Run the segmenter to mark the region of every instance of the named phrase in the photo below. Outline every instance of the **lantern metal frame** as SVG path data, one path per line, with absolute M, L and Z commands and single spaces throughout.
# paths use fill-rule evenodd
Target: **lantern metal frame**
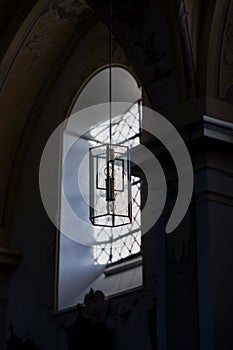
M 117 227 L 129 224 L 132 222 L 132 211 L 131 188 L 131 178 L 129 154 L 129 149 L 127 146 L 115 144 L 103 144 L 89 149 L 90 189 L 89 187 L 90 197 L 90 220 L 94 226 L 113 227 Z

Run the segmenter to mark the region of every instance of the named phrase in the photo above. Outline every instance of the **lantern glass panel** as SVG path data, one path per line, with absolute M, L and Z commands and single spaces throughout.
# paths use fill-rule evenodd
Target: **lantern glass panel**
M 107 144 L 95 147 L 90 149 L 90 218 L 93 225 L 114 227 L 129 224 L 131 221 L 131 190 L 129 164 L 129 149 L 125 146 Z

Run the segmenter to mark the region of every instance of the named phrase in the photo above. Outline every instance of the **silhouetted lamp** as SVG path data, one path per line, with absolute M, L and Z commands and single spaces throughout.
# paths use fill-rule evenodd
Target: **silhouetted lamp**
M 129 162 L 129 151 L 128 147 L 120 145 L 106 144 L 89 149 L 90 161 L 90 219 L 93 225 L 114 227 L 129 224 L 132 218 L 131 211 L 131 184 Z

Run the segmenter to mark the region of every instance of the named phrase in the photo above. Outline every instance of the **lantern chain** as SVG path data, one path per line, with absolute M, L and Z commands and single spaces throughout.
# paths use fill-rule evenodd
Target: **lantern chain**
M 109 129 L 110 147 L 112 143 L 112 0 L 110 0 L 110 24 L 109 43 Z

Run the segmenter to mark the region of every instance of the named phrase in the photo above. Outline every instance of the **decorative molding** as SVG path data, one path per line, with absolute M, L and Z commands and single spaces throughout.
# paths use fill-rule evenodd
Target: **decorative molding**
M 2 265 L 12 267 L 17 267 L 20 260 L 21 259 L 21 255 L 17 252 L 3 248 L 0 248 L 0 265 Z
M 187 226 L 183 228 L 177 233 L 173 233 L 173 237 L 167 237 L 167 250 L 168 262 L 171 263 L 177 263 L 181 268 L 181 264 L 184 262 L 184 258 L 190 256 L 191 246 L 191 238 L 190 227 L 191 221 Z
M 232 0 L 228 0 L 228 2 L 225 17 L 225 25 L 223 29 L 222 38 L 222 43 L 220 55 L 219 83 L 219 97 L 233 104 L 233 81 L 232 77 L 233 71 L 233 8 L 233 4 Z
M 140 78 L 144 85 L 151 84 L 151 92 L 155 97 L 156 104 L 167 104 L 168 100 L 161 96 L 166 84 L 168 90 L 175 89 L 170 94 L 169 104 L 178 98 L 175 82 L 175 78 L 173 68 L 173 62 L 171 58 L 171 48 L 169 40 L 168 28 L 160 25 L 163 15 L 160 5 L 155 2 L 123 2 L 114 7 L 113 16 L 113 31 L 116 30 L 121 38 L 124 46 L 129 48 L 130 55 L 134 55 L 134 62 L 133 67 L 137 66 L 139 74 L 143 72 Z M 94 7 L 98 10 L 97 4 L 92 1 Z
M 79 22 L 84 20 L 91 16 L 94 12 L 94 10 L 90 7 L 86 1 L 82 0 L 53 0 L 51 4 L 56 10 L 60 18 L 76 18 Z
M 38 348 L 28 335 L 27 336 L 26 340 L 23 339 L 23 337 L 20 337 L 16 335 L 14 331 L 15 327 L 15 326 L 11 324 L 7 327 L 10 332 L 9 338 L 7 339 L 6 344 L 6 350 L 14 349 L 29 350 L 38 350 Z
M 206 122 L 210 124 L 211 124 L 224 128 L 228 129 L 233 131 L 233 123 L 226 121 L 225 121 L 221 119 L 214 118 L 210 116 L 204 115 L 203 118 L 204 122 Z
M 144 61 L 146 65 L 153 66 L 154 68 L 154 72 L 152 76 L 151 74 L 150 81 L 152 82 L 161 81 L 168 77 L 172 75 L 172 68 L 166 68 L 166 69 L 159 66 L 159 62 L 165 59 L 166 55 L 165 51 L 160 49 L 157 43 L 156 36 L 157 38 L 157 32 L 155 31 L 151 33 L 147 34 L 141 25 L 138 30 L 138 34 L 139 40 L 134 43 L 139 46 L 141 48 L 145 55 L 145 57 Z
M 233 123 L 228 122 L 208 116 L 204 115 L 203 118 L 203 126 L 204 136 L 218 140 L 225 142 L 232 143 L 233 143 Z
M 189 13 L 186 8 L 187 6 L 185 0 L 177 0 L 177 6 L 178 10 L 177 13 L 179 29 L 179 33 L 181 45 L 181 51 L 183 60 L 184 72 L 186 84 L 186 92 L 188 97 L 195 96 L 195 89 L 196 91 L 195 82 L 195 78 L 194 65 L 193 54 L 190 36 L 190 31 L 191 25 L 189 25 L 191 15 Z M 187 5 L 191 8 L 190 4 Z
M 196 195 L 196 204 L 199 204 L 208 201 L 219 203 L 226 205 L 233 206 L 233 198 L 232 196 L 228 196 L 224 194 L 215 192 L 207 191 L 206 192 Z
M 153 296 L 148 294 L 142 293 L 142 291 L 139 295 L 138 293 L 134 292 L 134 294 L 129 294 L 122 299 L 110 299 L 110 303 L 111 307 L 109 315 L 110 320 L 114 322 L 115 321 L 119 321 L 123 323 L 127 323 L 128 320 L 135 314 L 146 314 L 153 304 Z
M 106 314 L 103 307 L 99 304 L 101 312 L 104 311 L 104 316 L 101 320 L 102 325 L 98 332 L 100 336 L 99 338 L 104 348 L 110 349 L 115 348 L 114 343 L 118 343 L 124 341 L 124 335 L 127 330 L 131 336 L 134 336 L 134 327 L 136 327 L 146 334 L 148 328 L 148 339 L 144 339 L 144 344 L 149 344 L 150 341 L 154 340 L 154 322 L 156 311 L 156 299 L 155 295 L 147 295 L 138 293 L 134 293 L 128 298 L 122 298 L 106 299 L 108 309 Z M 77 348 L 80 342 L 84 338 L 89 334 L 92 334 L 93 327 L 98 326 L 98 322 L 92 322 L 94 314 L 98 309 L 98 304 L 89 304 L 92 310 L 91 317 L 84 317 L 85 301 L 84 304 L 78 304 L 74 315 L 76 319 L 66 318 L 61 318 L 60 321 L 56 329 L 57 335 L 57 339 L 67 340 L 67 345 L 69 349 Z M 112 340 L 105 334 L 100 334 L 106 329 L 114 336 Z M 103 292 L 97 291 L 99 295 Z M 102 342 L 104 338 L 107 342 Z

